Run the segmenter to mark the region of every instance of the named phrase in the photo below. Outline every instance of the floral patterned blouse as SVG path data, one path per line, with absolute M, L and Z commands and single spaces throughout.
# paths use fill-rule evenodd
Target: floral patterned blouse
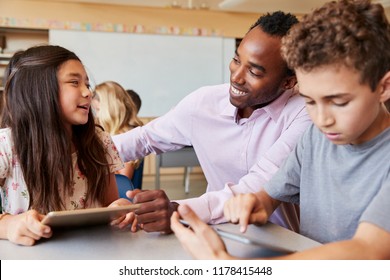
M 29 195 L 26 184 L 24 180 L 20 164 L 16 155 L 11 135 L 11 128 L 0 129 L 0 169 L 1 199 L 2 213 L 19 214 L 29 210 Z M 97 201 L 89 205 L 85 205 L 85 201 L 87 188 L 87 180 L 77 167 L 77 153 L 73 153 L 72 158 L 74 170 L 74 187 L 72 195 L 64 199 L 66 210 L 72 210 L 82 208 L 97 207 L 101 206 Z M 110 166 L 110 172 L 114 172 L 125 167 L 120 157 L 117 150 L 109 134 L 102 131 L 97 131 L 98 135 L 102 141 L 107 151 L 107 159 Z

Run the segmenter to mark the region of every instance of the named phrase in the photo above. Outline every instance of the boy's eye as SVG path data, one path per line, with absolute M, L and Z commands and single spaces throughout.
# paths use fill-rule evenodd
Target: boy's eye
M 305 100 L 305 103 L 308 105 L 313 105 L 316 103 L 312 100 Z
M 334 104 L 337 106 L 341 107 L 345 106 L 350 102 L 335 102 Z

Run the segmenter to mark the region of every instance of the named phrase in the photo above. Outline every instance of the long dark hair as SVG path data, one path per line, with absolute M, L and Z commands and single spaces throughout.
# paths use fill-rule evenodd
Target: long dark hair
M 86 178 L 88 183 L 86 199 L 86 206 L 90 202 L 96 200 L 102 204 L 105 202 L 105 195 L 108 184 L 106 179 L 109 172 L 109 168 L 105 150 L 102 142 L 97 135 L 92 112 L 89 112 L 88 122 L 83 125 L 74 125 L 72 139 L 68 134 L 62 121 L 57 74 L 59 67 L 68 60 L 81 60 L 72 52 L 59 46 L 40 46 L 30 48 L 10 60 L 12 65 L 7 71 L 7 79 L 4 92 L 4 106 L 1 119 L 1 126 L 11 128 L 15 151 L 18 157 L 29 194 L 30 204 L 30 209 L 35 209 L 43 213 L 51 211 L 64 209 L 65 205 L 63 198 L 73 193 L 73 175 L 75 171 L 72 165 L 72 143 L 75 147 L 77 152 L 77 164 L 80 171 Z

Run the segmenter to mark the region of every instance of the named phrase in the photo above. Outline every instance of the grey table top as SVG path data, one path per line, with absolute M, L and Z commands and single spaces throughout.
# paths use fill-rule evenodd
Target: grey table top
M 107 225 L 90 227 L 76 228 L 65 230 L 55 230 L 51 239 L 39 241 L 35 246 L 27 247 L 13 244 L 7 240 L 0 240 L 0 259 L 5 260 L 26 260 L 30 259 L 43 260 L 73 260 L 77 259 L 98 260 L 124 260 L 128 259 L 137 260 L 172 260 L 176 259 L 183 260 L 189 260 L 193 258 L 184 250 L 174 234 L 165 235 L 158 233 L 147 233 L 143 231 L 139 231 L 135 233 L 128 231 L 123 231 L 115 230 Z M 290 250 L 301 250 L 320 245 L 317 242 L 273 224 L 268 224 L 261 227 L 251 225 L 247 234 L 264 242 L 284 247 Z M 224 238 L 225 243 L 228 251 L 233 255 L 246 258 L 271 256 L 280 254 L 282 253 L 263 247 L 239 242 Z M 222 224 L 215 227 L 231 232 L 238 232 L 238 225 L 228 224 Z

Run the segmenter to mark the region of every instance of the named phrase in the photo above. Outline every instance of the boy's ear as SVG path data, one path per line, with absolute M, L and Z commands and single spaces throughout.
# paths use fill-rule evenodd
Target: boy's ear
M 297 79 L 295 75 L 291 75 L 293 76 L 289 76 L 285 79 L 284 84 L 285 91 L 286 90 L 293 88 L 297 83 Z
M 390 71 L 383 76 L 383 77 L 380 82 L 381 92 L 381 102 L 386 102 L 384 101 L 390 100 Z

